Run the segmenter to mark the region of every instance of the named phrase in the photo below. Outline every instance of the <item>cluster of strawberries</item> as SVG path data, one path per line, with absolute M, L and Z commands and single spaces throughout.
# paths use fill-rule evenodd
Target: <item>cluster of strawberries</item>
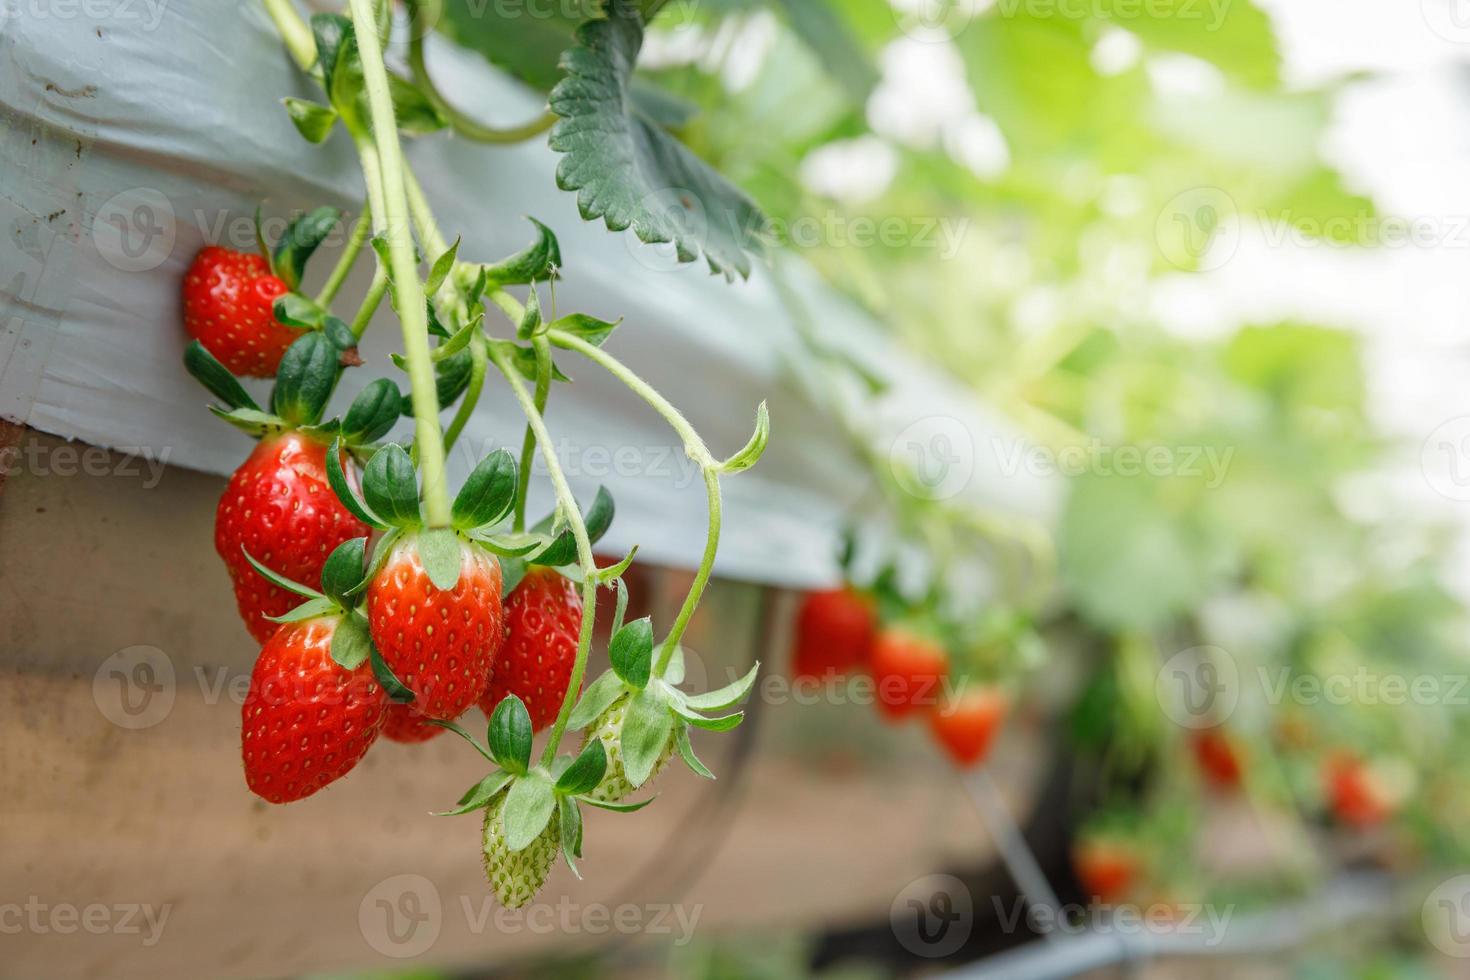
M 865 669 L 874 681 L 875 704 L 883 719 L 894 722 L 916 717 L 926 719 L 934 738 L 959 767 L 973 767 L 983 762 L 1010 708 L 1010 698 L 1004 687 L 958 671 L 943 643 L 920 620 L 881 622 L 875 598 L 851 585 L 805 595 L 797 616 L 792 671 L 794 677 L 826 681 Z
M 333 488 L 332 470 L 357 485 L 351 454 L 330 448 L 338 435 L 312 418 L 291 420 L 285 412 L 259 432 L 260 442 L 230 479 L 216 511 L 215 546 L 229 571 L 243 623 L 262 647 L 242 710 L 242 752 L 248 788 L 273 804 L 306 797 L 351 771 L 380 735 L 401 743 L 425 742 L 477 703 L 488 716 L 510 694 L 522 699 L 538 732 L 553 722 L 570 682 L 583 606 L 575 584 L 550 567 L 531 565 L 504 596 L 501 564 L 493 553 L 462 534 L 450 538 L 459 573 L 449 588 L 426 568 L 424 534 L 394 533 L 389 547 L 365 562 L 373 527 L 354 513 Z M 291 347 L 307 333 L 278 322 L 273 304 L 292 288 L 263 257 L 213 246 L 202 249 L 188 271 L 183 288 L 185 328 L 231 374 L 274 377 Z M 410 703 L 392 699 L 370 661 L 374 655 L 414 698 Z M 216 370 L 212 390 L 229 387 Z M 398 417 L 396 388 L 388 425 Z

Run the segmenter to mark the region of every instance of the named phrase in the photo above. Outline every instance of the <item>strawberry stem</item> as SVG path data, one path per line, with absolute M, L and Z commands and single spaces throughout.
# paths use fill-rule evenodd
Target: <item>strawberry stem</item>
M 452 515 L 447 488 L 444 445 L 439 423 L 438 397 L 428 341 L 427 300 L 418 272 L 405 183 L 405 170 L 390 89 L 372 0 L 350 0 L 350 13 L 354 25 L 371 117 L 373 138 L 380 167 L 381 206 L 371 198 L 371 174 L 367 174 L 374 217 L 379 215 L 387 241 L 389 272 L 398 303 L 415 421 L 415 442 L 420 465 L 427 523 L 431 528 L 448 526 Z
M 264 5 L 293 59 L 304 72 L 310 72 L 317 61 L 316 43 L 310 28 L 293 7 L 291 0 L 264 0 Z
M 363 212 L 356 223 L 342 253 L 324 285 L 316 298 L 316 305 L 325 308 L 329 306 L 347 279 L 367 239 L 372 226 L 371 204 L 364 204 Z

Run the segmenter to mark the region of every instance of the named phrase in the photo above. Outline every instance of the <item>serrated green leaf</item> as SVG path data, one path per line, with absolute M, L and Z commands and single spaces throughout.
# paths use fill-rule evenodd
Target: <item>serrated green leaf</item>
M 455 526 L 464 529 L 477 528 L 497 523 L 505 517 L 514 505 L 517 485 L 517 467 L 515 458 L 504 448 L 491 453 L 479 462 L 466 480 L 453 502 L 452 519 Z
M 334 207 L 323 206 L 301 215 L 292 220 L 274 249 L 272 266 L 292 291 L 298 288 L 308 260 L 341 219 L 342 211 Z
M 328 557 L 322 568 L 322 591 L 330 598 L 349 608 L 353 604 L 349 596 L 353 594 L 364 578 L 364 564 L 367 537 L 356 537 L 338 545 Z
M 315 144 L 323 142 L 328 136 L 337 119 L 337 113 L 333 108 L 308 100 L 292 97 L 287 97 L 282 100 L 292 122 L 298 131 L 307 141 Z
M 532 771 L 516 779 L 509 789 L 502 813 L 506 847 L 512 853 L 524 850 L 546 827 L 556 806 L 556 797 L 550 779 L 542 772 Z
M 653 643 L 651 621 L 649 617 L 644 617 L 625 625 L 612 636 L 609 646 L 609 658 L 612 668 L 623 681 L 634 689 L 642 689 L 648 684 L 651 670 Z
M 341 460 L 343 455 L 341 438 L 334 440 L 327 453 L 327 468 L 328 482 L 338 499 L 348 511 L 364 523 L 379 529 L 389 527 L 389 523 L 379 516 L 360 498 L 347 479 Z
M 839 84 L 854 106 L 864 107 L 880 77 L 877 67 L 848 28 L 846 21 L 822 0 L 778 0 L 794 32 L 816 55 L 824 68 Z
M 562 798 L 557 801 L 559 828 L 559 839 L 562 852 L 569 867 L 577 878 L 582 878 L 574 861 L 574 857 L 580 857 L 582 852 L 583 826 L 578 800 L 569 798 Z
M 698 710 L 721 710 L 732 706 L 740 701 L 746 696 L 758 674 L 760 663 L 758 660 L 745 675 L 732 683 L 713 691 L 695 695 L 686 695 L 683 702 L 690 708 Z
M 481 809 L 488 805 L 513 777 L 512 773 L 502 770 L 497 770 L 471 786 L 459 799 L 456 807 L 450 810 L 435 813 L 434 815 L 460 815 Z
M 457 585 L 462 567 L 462 546 L 457 534 L 452 528 L 427 528 L 418 533 L 418 548 L 425 571 L 433 585 L 441 591 L 450 591 Z
M 512 772 L 523 773 L 529 768 L 533 737 L 533 731 L 529 714 L 524 704 L 518 696 L 511 694 L 506 697 L 495 707 L 490 719 L 488 733 L 488 745 L 492 756 L 499 765 Z
M 611 231 L 631 229 L 646 243 L 672 243 L 679 262 L 692 262 L 702 255 L 714 273 L 749 276 L 750 254 L 763 255 L 770 222 L 749 198 L 638 109 L 629 92 L 633 68 L 644 39 L 638 14 L 622 3 L 609 6 L 606 17 L 583 24 L 577 31 L 577 44 L 562 56 L 566 75 L 549 94 L 549 106 L 560 118 L 552 130 L 549 145 L 563 156 L 557 167 L 558 186 L 577 193 L 579 210 L 586 220 L 602 219 Z
M 658 685 L 650 685 L 632 695 L 622 729 L 620 738 L 625 774 L 629 784 L 636 789 L 650 777 L 657 760 L 667 745 L 672 733 L 674 718 L 663 690 Z
M 578 756 L 561 774 L 555 783 L 558 794 L 577 795 L 589 792 L 598 786 L 606 771 L 606 755 L 600 739 L 593 738 Z
M 387 435 L 400 416 L 401 392 L 393 381 L 386 378 L 379 378 L 366 385 L 353 401 L 344 417 L 340 431 L 344 441 L 351 445 L 365 445 L 376 441 Z
M 606 670 L 586 688 L 569 717 L 568 729 L 574 731 L 584 728 L 603 714 L 627 689 L 621 678 L 613 670 Z
M 186 349 L 183 360 L 186 370 L 210 392 L 220 399 L 230 409 L 244 408 L 259 411 L 259 406 L 230 371 L 211 354 L 198 340 L 193 340 Z
M 677 749 L 687 766 L 698 775 L 712 780 L 716 778 L 712 771 L 706 767 L 694 752 L 689 736 L 687 724 L 680 723 L 675 726 L 675 736 Z
M 331 656 L 336 663 L 347 670 L 354 670 L 370 659 L 372 646 L 366 619 L 357 614 L 349 614 L 342 617 L 334 631 L 331 643 Z
M 321 332 L 309 331 L 293 342 L 282 357 L 272 395 L 272 408 L 275 413 L 293 425 L 309 425 L 319 421 L 341 374 L 340 352 Z
M 416 526 L 420 520 L 417 480 L 412 462 L 407 452 L 397 444 L 388 444 L 379 449 L 368 462 L 363 475 L 363 494 L 368 507 L 383 520 L 398 526 Z

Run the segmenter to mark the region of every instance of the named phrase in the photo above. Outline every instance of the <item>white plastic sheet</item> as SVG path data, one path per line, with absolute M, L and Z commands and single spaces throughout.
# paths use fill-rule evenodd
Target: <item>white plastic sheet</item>
M 224 474 L 242 459 L 249 441 L 203 411 L 206 396 L 183 371 L 178 289 L 183 270 L 203 243 L 252 247 L 250 214 L 262 199 L 271 218 L 325 202 L 355 210 L 362 190 L 351 147 L 340 132 L 320 148 L 299 139 L 278 102 L 284 95 L 316 96 L 288 59 L 263 11 L 255 4 L 166 3 L 161 0 L 10 4 L 0 25 L 0 415 L 48 432 L 108 447 L 137 448 L 178 465 Z M 660 252 L 580 219 L 573 198 L 554 187 L 555 156 L 540 142 L 492 149 L 440 135 L 415 141 L 408 154 L 447 230 L 465 237 L 461 254 L 489 260 L 529 242 L 528 213 L 551 225 L 561 241 L 566 276 L 555 292 L 558 309 L 627 320 L 609 347 L 680 405 L 720 455 L 747 439 L 759 400 L 768 399 L 774 429 L 770 449 L 759 467 L 729 480 L 720 574 L 804 586 L 832 578 L 835 528 L 868 483 L 834 424 L 803 399 L 787 366 L 800 355 L 791 323 L 763 269 L 747 283 L 728 285 L 699 265 L 675 267 Z M 549 417 L 579 495 L 606 483 L 620 513 L 605 547 L 619 551 L 636 542 L 649 559 L 681 567 L 696 562 L 705 530 L 701 484 L 661 419 L 600 371 L 566 358 L 576 384 L 554 390 Z M 839 339 L 897 383 L 877 409 L 879 451 L 959 451 L 963 494 L 997 510 L 1048 518 L 1055 503 L 1054 483 L 1016 466 L 1020 442 L 952 383 L 897 351 L 872 323 L 792 261 L 789 270 L 829 340 Z M 440 44 L 430 52 L 440 83 L 487 120 L 507 123 L 532 117 L 540 99 L 461 50 Z M 454 480 L 490 445 L 519 445 L 522 424 L 503 387 L 489 391 L 450 462 Z M 385 357 L 398 343 L 396 324 L 380 314 L 363 347 L 374 375 L 393 372 Z M 358 275 L 344 295 L 359 296 L 367 277 Z M 317 282 L 332 259 L 328 253 L 315 260 Z

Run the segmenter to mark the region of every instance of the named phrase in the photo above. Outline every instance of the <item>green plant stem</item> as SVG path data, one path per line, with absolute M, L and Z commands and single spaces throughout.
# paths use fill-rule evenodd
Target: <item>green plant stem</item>
M 460 405 L 445 435 L 445 447 L 446 455 L 453 446 L 473 413 L 482 392 L 488 365 L 488 357 L 485 340 L 482 334 L 471 338 L 470 344 L 471 360 L 471 373 L 467 388 Z
M 318 60 L 315 39 L 308 24 L 298 13 L 290 0 L 263 0 L 265 8 L 275 24 L 292 58 L 303 71 L 310 72 Z
M 529 122 L 518 127 L 500 128 L 485 125 L 466 115 L 450 103 L 435 86 L 427 68 L 425 52 L 426 29 L 417 29 L 410 34 L 409 65 L 418 86 L 430 103 L 456 133 L 471 140 L 495 144 L 508 144 L 524 141 L 549 130 L 558 117 L 548 110 Z M 436 24 L 442 13 L 442 0 L 425 0 L 408 4 L 418 24 Z
M 387 289 L 388 281 L 386 274 L 380 266 L 375 270 L 373 278 L 361 304 L 350 325 L 351 332 L 359 339 L 363 336 Z
M 317 306 L 328 307 L 342 287 L 351 271 L 372 227 L 371 203 L 367 203 L 329 277 L 316 298 Z
M 565 694 L 542 757 L 542 764 L 549 766 L 554 760 L 576 700 L 580 693 L 593 634 L 596 606 L 597 575 L 590 539 L 579 508 L 561 467 L 542 417 L 532 397 L 506 353 L 492 349 L 490 357 L 509 385 L 536 437 L 559 503 L 565 513 L 574 537 L 583 574 L 582 593 L 583 615 L 576 656 Z
M 381 171 L 382 202 L 381 215 L 388 246 L 390 273 L 398 302 L 415 419 L 415 441 L 422 475 L 426 518 L 430 527 L 448 526 L 451 514 L 445 469 L 445 453 L 438 415 L 439 407 L 428 339 L 426 297 L 418 275 L 405 186 L 405 170 L 388 79 L 376 26 L 377 22 L 372 0 L 350 0 L 350 10 L 355 29 Z
M 525 431 L 519 465 L 513 529 L 518 533 L 524 530 L 528 495 L 531 473 L 531 462 L 536 445 L 536 434 L 529 422 Z M 549 395 L 552 373 L 552 364 L 549 347 L 544 336 L 537 336 L 532 340 L 537 366 L 534 404 L 538 416 L 543 415 Z
M 579 353 L 605 369 L 658 412 L 682 439 L 686 453 L 701 469 L 706 487 L 708 506 L 708 532 L 704 554 L 684 603 L 662 646 L 654 670 L 655 676 L 662 676 L 701 598 L 711 574 L 721 532 L 722 504 L 718 475 L 718 464 L 701 438 L 684 416 L 655 389 L 606 351 L 575 336 L 558 330 L 549 330 L 546 336 L 553 345 Z

